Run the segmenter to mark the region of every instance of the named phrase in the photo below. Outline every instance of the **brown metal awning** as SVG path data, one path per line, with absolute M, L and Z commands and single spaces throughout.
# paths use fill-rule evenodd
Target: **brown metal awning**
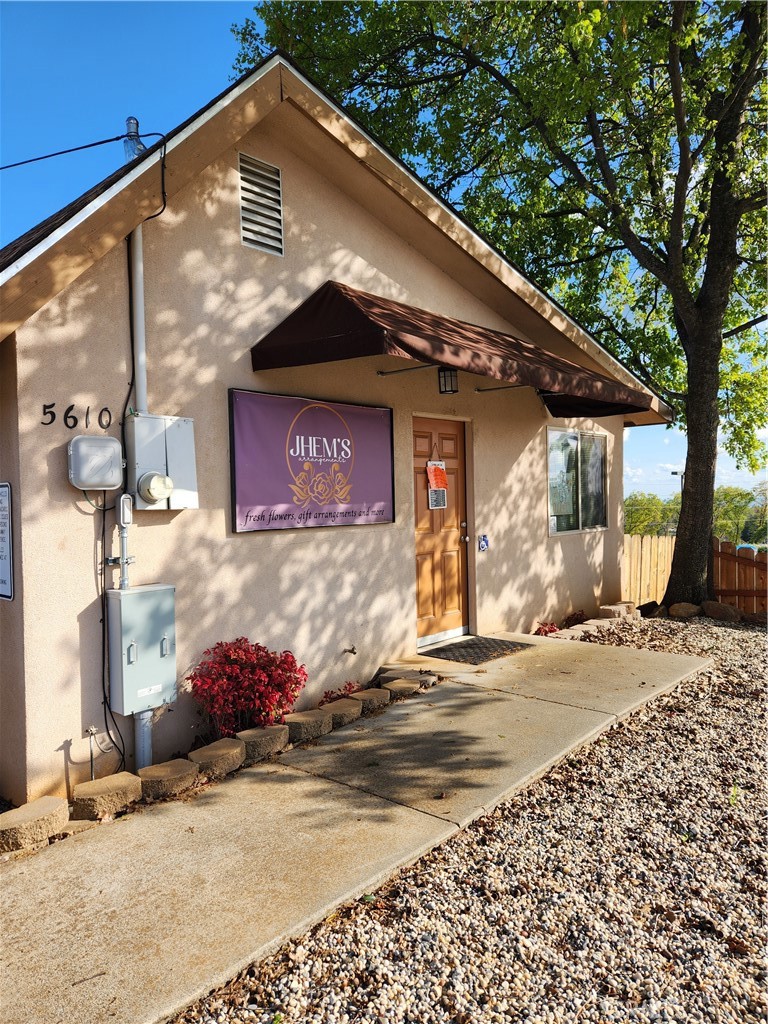
M 580 366 L 517 337 L 370 294 L 329 280 L 251 349 L 253 371 L 313 364 L 362 357 L 389 355 L 452 368 L 512 384 L 535 388 L 553 416 L 601 417 L 647 410 L 651 407 L 652 396 Z

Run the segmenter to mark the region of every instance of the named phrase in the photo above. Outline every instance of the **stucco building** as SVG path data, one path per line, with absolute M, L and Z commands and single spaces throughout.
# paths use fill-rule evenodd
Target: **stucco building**
M 106 748 L 104 693 L 110 691 L 104 591 L 118 588 L 120 547 L 113 506 L 124 488 L 77 487 L 68 450 L 75 436 L 119 439 L 136 505 L 127 535 L 130 586 L 164 583 L 175 587 L 175 701 L 153 713 L 152 738 L 155 761 L 190 750 L 199 721 L 182 681 L 209 645 L 241 635 L 296 655 L 310 675 L 300 706 L 314 706 L 325 689 L 370 678 L 380 664 L 442 637 L 534 628 L 536 622 L 619 598 L 624 425 L 666 422 L 671 412 L 555 303 L 482 239 L 281 55 L 274 55 L 157 145 L 1 252 L 0 441 L 5 582 L 0 607 L 0 793 L 16 802 L 66 791 L 89 775 L 89 726 Z M 168 463 L 142 463 L 140 429 L 159 422 L 151 417 L 173 417 L 161 425 Z M 133 724 L 117 714 L 131 769 Z M 97 752 L 99 775 L 113 769 L 117 755 Z

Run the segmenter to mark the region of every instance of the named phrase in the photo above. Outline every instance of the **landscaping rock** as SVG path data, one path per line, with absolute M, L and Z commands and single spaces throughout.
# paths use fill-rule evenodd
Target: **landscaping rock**
M 362 713 L 367 714 L 385 706 L 390 702 L 391 696 L 389 691 L 385 689 L 374 688 L 370 688 L 350 695 L 350 699 L 355 700 L 360 702 L 362 707 Z
M 400 678 L 389 681 L 383 682 L 381 688 L 389 691 L 391 695 L 391 699 L 401 698 L 410 696 L 420 689 L 418 680 Z
M 752 612 L 741 612 L 741 620 L 746 623 L 757 625 L 766 626 L 767 613 L 764 611 Z
M 656 616 L 660 607 L 659 603 L 655 601 L 649 601 L 638 606 L 638 610 L 642 618 L 651 618 Z
M 289 729 L 287 725 L 278 724 L 263 727 L 259 727 L 243 731 L 236 734 L 238 739 L 242 740 L 245 744 L 246 751 L 244 764 L 248 766 L 264 759 L 269 756 L 282 750 L 289 744 Z
M 76 785 L 73 792 L 73 805 L 72 816 L 73 820 L 87 819 L 98 820 L 126 811 L 130 805 L 142 798 L 142 783 L 138 776 L 128 772 L 121 772 L 114 775 Z
M 173 760 L 139 769 L 138 774 L 142 782 L 142 793 L 144 798 L 155 800 L 174 796 L 188 789 L 194 784 L 199 772 L 198 765 L 187 759 L 179 758 Z
M 322 708 L 300 712 L 295 712 L 285 716 L 285 723 L 289 729 L 289 739 L 291 743 L 299 743 L 314 739 L 332 731 L 333 725 L 333 718 L 328 704 Z
M 198 765 L 201 773 L 206 775 L 208 779 L 220 779 L 234 771 L 242 765 L 245 758 L 245 744 L 242 740 L 234 738 L 224 738 L 201 748 L 191 751 L 188 755 L 189 760 Z
M 737 607 L 732 605 L 715 601 L 703 601 L 701 607 L 702 614 L 707 617 L 718 621 L 731 622 L 740 622 L 742 614 Z
M 36 847 L 63 829 L 69 818 L 68 804 L 66 799 L 50 796 L 46 796 L 32 801 L 20 807 L 0 814 L 0 852 L 7 852 Z
M 679 602 L 670 606 L 669 611 L 669 617 L 676 619 L 689 619 L 701 615 L 702 611 L 701 606 L 687 602 Z
M 347 698 L 342 698 L 324 706 L 324 710 L 326 710 L 332 715 L 332 722 L 333 730 L 347 725 L 359 718 L 362 711 L 362 707 L 360 701 L 354 700 Z

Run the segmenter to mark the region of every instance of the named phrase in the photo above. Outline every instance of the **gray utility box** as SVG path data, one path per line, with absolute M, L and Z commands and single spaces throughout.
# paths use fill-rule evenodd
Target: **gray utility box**
M 176 686 L 175 586 L 165 584 L 151 584 L 107 591 L 107 608 L 109 647 L 110 705 L 113 712 L 124 715 L 156 708 L 176 699 Z

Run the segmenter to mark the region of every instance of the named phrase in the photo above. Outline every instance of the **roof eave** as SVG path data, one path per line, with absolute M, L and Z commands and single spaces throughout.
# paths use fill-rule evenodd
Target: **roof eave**
M 161 146 L 156 145 L 106 189 L 20 256 L 0 273 L 0 338 L 6 337 L 128 235 L 149 216 L 160 208 L 162 201 L 160 166 L 162 158 Z M 223 94 L 183 127 L 167 137 L 165 185 L 169 200 L 224 149 L 237 142 L 282 100 L 280 79 L 284 63 L 280 57 L 274 56 Z

